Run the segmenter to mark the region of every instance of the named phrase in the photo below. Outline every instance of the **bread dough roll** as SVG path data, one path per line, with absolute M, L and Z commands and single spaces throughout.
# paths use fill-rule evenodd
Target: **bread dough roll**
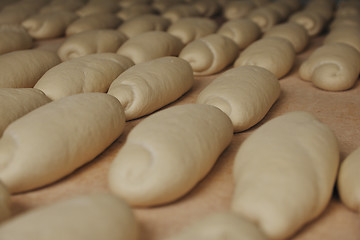
M 6 128 L 0 141 L 0 178 L 8 188 L 11 193 L 22 192 L 44 186 L 62 178 L 93 159 L 103 151 L 122 133 L 125 123 L 125 118 L 122 106 L 116 98 L 104 93 L 85 93 L 71 96 L 46 104 L 34 110 L 15 121 Z
M 5 25 L 5 24 L 0 26 L 0 54 L 8 53 L 13 51 L 20 50 L 29 49 L 33 47 L 33 42 L 32 38 L 28 33 L 22 26 L 18 25 Z
M 266 8 L 269 8 L 275 12 L 280 18 L 279 22 L 284 21 L 287 19 L 292 12 L 291 7 L 290 8 L 287 4 L 277 0 L 277 1 L 272 2 L 266 5 Z
M 253 10 L 249 13 L 247 17 L 259 26 L 262 32 L 265 32 L 281 21 L 281 17 L 280 16 L 276 11 L 269 7 L 260 7 L 262 8 L 257 8 Z
M 259 38 L 261 38 L 260 37 L 262 33 L 258 25 L 252 21 L 248 19 L 233 19 L 235 20 L 231 20 L 227 21 L 218 29 L 217 34 L 219 34 L 229 38 L 235 42 L 241 50 L 244 49 Z
M 302 0 L 276 0 L 276 2 L 282 3 L 288 6 L 291 10 L 291 12 L 293 12 L 298 11 L 301 7 L 302 9 L 302 4 L 303 4 Z
M 140 16 L 139 16 L 128 20 L 119 26 L 118 30 L 119 30 L 125 34 L 129 38 L 131 38 L 142 33 L 152 31 L 165 31 L 171 23 L 170 20 L 169 20 L 158 15 L 152 14 L 145 14 Z
M 0 25 L 7 24 L 19 24 L 27 18 L 36 13 L 38 9 L 39 8 L 43 5 L 45 1 L 18 1 L 14 3 L 4 7 L 0 12 Z
M 49 69 L 61 62 L 59 58 L 56 53 L 49 51 L 37 49 L 30 49 L 28 50 L 22 50 L 11 52 L 6 54 L 0 55 L 0 88 L 28 88 L 33 87 L 43 74 Z
M 327 206 L 331 198 L 339 164 L 339 150 L 337 140 L 332 131 L 324 124 L 318 121 L 312 114 L 305 112 L 290 112 L 266 122 L 246 138 L 236 153 L 233 171 L 235 186 L 231 209 L 251 221 L 258 224 L 261 230 L 271 239 L 288 239 L 308 222 L 319 216 Z
M 186 45 L 180 53 L 179 57 L 189 62 L 192 68 L 195 75 L 210 75 L 219 72 L 234 62 L 239 53 L 239 49 L 236 43 L 229 38 L 223 36 L 219 34 L 211 34 L 193 41 Z
M 360 212 L 360 187 L 359 183 L 360 178 L 359 177 L 358 170 L 360 166 L 360 147 L 349 154 L 342 163 L 341 163 L 337 181 L 337 188 L 341 200 L 345 205 L 347 207 L 356 212 Z
M 226 3 L 223 8 L 223 14 L 225 18 L 225 19 L 230 20 L 243 18 L 247 16 L 252 10 L 256 8 L 256 5 L 251 1 L 230 1 Z
M 201 16 L 198 10 L 194 7 L 189 4 L 177 4 L 175 5 L 174 5 L 165 10 L 162 14 L 163 17 L 168 19 L 173 23 L 177 21 L 182 18 L 187 17 L 199 17 Z
M 301 64 L 299 70 L 299 75 L 302 80 L 312 81 L 315 86 L 321 89 L 331 91 L 340 91 L 349 89 L 353 87 L 358 78 L 360 70 L 360 53 L 355 48 L 343 43 L 334 43 L 330 44 L 327 44 L 320 47 L 315 50 L 306 61 Z
M 108 94 L 115 96 L 121 103 L 125 111 L 126 119 L 129 120 L 141 117 L 152 112 L 176 100 L 191 88 L 194 82 L 194 79 L 191 67 L 186 61 L 176 57 L 162 57 L 143 63 L 137 64 L 124 72 L 114 80 L 109 89 Z
M 125 34 L 117 30 L 107 29 L 98 29 L 96 30 L 91 30 L 72 35 L 65 39 L 59 48 L 57 53 L 62 61 L 64 61 L 96 53 L 107 53 L 105 52 L 115 53 L 118 49 L 128 38 Z
M 360 6 L 359 2 L 355 0 L 356 1 L 342 1 L 337 4 L 335 15 L 335 18 L 342 17 L 356 16 L 360 16 Z
M 60 64 L 47 71 L 39 80 L 34 87 L 44 92 L 47 96 L 53 100 L 56 100 L 68 96 L 81 93 L 92 92 L 107 92 L 112 82 L 124 71 L 135 64 L 128 58 L 114 53 L 99 53 L 97 54 L 93 54 L 67 61 Z
M 220 109 L 230 117 L 234 127 L 234 132 L 238 132 L 246 130 L 256 124 L 264 117 L 280 95 L 280 85 L 278 79 L 270 72 L 263 68 L 255 66 L 241 66 L 243 67 L 233 68 L 226 71 L 220 75 L 204 89 L 199 93 L 196 103 L 213 105 Z
M 79 16 L 83 17 L 95 14 L 104 14 L 115 13 L 119 10 L 119 6 L 117 2 L 118 1 L 106 0 L 107 1 L 101 0 L 88 0 L 85 5 L 76 11 L 76 12 Z
M 325 38 L 323 43 L 325 44 L 338 43 L 342 43 L 347 44 L 351 46 L 357 50 L 360 54 L 360 28 L 355 26 L 343 26 L 331 30 L 327 35 Z
M 352 16 L 336 17 L 330 24 L 330 31 L 334 29 L 350 26 L 348 27 L 355 27 L 359 29 L 360 27 L 360 14 L 358 15 Z
M 146 14 L 149 14 L 156 13 L 154 8 L 149 4 L 144 3 L 142 4 L 133 4 L 129 6 L 118 11 L 116 15 L 121 19 L 124 21 L 128 20 L 132 18 Z
M 60 11 L 71 11 L 73 12 L 79 9 L 84 6 L 85 2 L 84 0 L 51 0 L 49 3 L 42 7 L 39 11 L 39 13 L 45 13 L 52 12 L 54 13 Z
M 311 0 L 313 1 L 309 1 L 305 6 L 307 6 L 303 9 L 306 11 L 316 12 L 315 13 L 320 15 L 325 21 L 325 23 L 326 23 L 333 18 L 335 3 L 334 1 L 330 0 Z
M 187 44 L 192 41 L 199 38 L 215 33 L 218 27 L 217 23 L 213 20 L 208 18 L 200 17 L 189 17 L 187 18 L 183 18 L 172 24 L 167 30 L 167 32 L 181 39 L 181 41 L 185 44 Z
M 186 240 L 190 239 L 205 240 L 224 240 L 222 239 L 231 240 L 247 239 L 256 240 L 267 240 L 266 236 L 261 232 L 256 225 L 248 221 L 239 215 L 231 212 L 223 211 L 225 212 L 219 212 L 208 214 L 200 219 L 187 226 L 177 234 L 166 239 L 169 240 Z
M 51 101 L 44 93 L 39 90 L 31 88 L 0 88 L 0 138 L 4 131 L 9 124 L 31 111 Z
M 325 19 L 321 17 L 318 13 L 317 13 L 313 11 L 304 10 L 296 12 L 290 16 L 288 21 L 290 22 L 294 22 L 304 27 L 307 31 L 310 37 L 316 36 L 317 35 L 321 33 L 321 32 L 325 27 Z
M 213 17 L 218 14 L 221 10 L 220 4 L 216 1 L 218 0 L 198 0 L 191 3 L 197 10 L 200 14 L 201 16 L 209 18 Z
M 22 239 L 33 240 L 46 240 L 50 239 L 55 240 L 94 240 L 98 239 L 117 240 L 137 240 L 139 235 L 138 225 L 132 211 L 124 201 L 116 197 L 106 193 L 92 193 L 94 194 L 82 195 L 63 200 L 46 206 L 42 206 L 24 213 L 6 222 L 0 226 L 0 238 L 3 240 L 18 240 Z
M 168 203 L 177 199 L 189 192 L 198 182 L 204 178 L 211 169 L 219 156 L 230 143 L 233 133 L 231 121 L 222 111 L 215 107 L 203 104 L 186 104 L 168 108 L 150 115 L 134 127 L 129 134 L 125 143 L 116 156 L 109 170 L 109 187 L 112 192 L 127 201 L 132 206 L 150 206 Z
M 54 13 L 55 12 L 42 13 L 34 15 L 22 22 L 22 25 L 34 39 L 56 38 L 64 35 L 67 27 L 79 17 L 75 13 L 68 11 L 59 11 Z
M 117 53 L 129 57 L 136 64 L 148 61 L 153 59 L 162 57 L 167 56 L 178 56 L 184 45 L 180 39 L 168 33 L 160 31 L 148 31 L 150 32 L 145 32 L 129 39 L 118 49 Z
M 293 47 L 290 42 L 282 38 L 268 37 L 270 38 L 263 38 L 254 42 L 243 51 L 239 55 L 234 64 L 235 67 L 249 65 L 253 65 L 265 68 L 274 74 L 278 78 L 280 78 L 287 74 L 290 71 L 294 64 L 295 58 L 295 51 Z
M 10 195 L 7 189 L 4 184 L 0 181 L 0 223 L 5 220 L 6 220 L 11 217 L 11 202 Z
M 153 0 L 151 3 L 151 4 L 160 14 L 164 12 L 172 6 L 183 3 L 185 2 L 182 0 L 171 0 L 173 1 L 165 0 Z M 130 0 L 132 1 L 134 0 Z
M 93 14 L 82 17 L 73 22 L 68 26 L 66 30 L 66 34 L 67 36 L 78 33 L 90 30 L 101 29 L 114 29 L 118 27 L 122 21 L 122 20 L 118 18 L 114 15 L 109 13 L 95 13 L 97 14 Z
M 299 53 L 303 51 L 307 46 L 309 42 L 309 37 L 308 33 L 304 27 L 300 25 L 293 22 L 286 22 L 288 23 L 279 24 L 271 28 L 264 34 L 263 38 L 272 37 L 276 37 L 283 38 L 289 41 L 292 45 L 296 53 Z

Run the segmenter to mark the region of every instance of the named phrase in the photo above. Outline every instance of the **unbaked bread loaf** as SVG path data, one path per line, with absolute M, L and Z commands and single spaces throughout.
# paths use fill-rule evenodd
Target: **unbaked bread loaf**
M 32 38 L 28 33 L 25 28 L 19 25 L 9 25 L 3 24 L 5 25 L 0 25 L 0 54 L 8 53 L 13 51 L 29 49 L 33 47 L 33 42 Z
M 31 49 L 25 50 L 14 51 L 6 54 L 0 55 L 0 88 L 26 88 L 33 87 L 43 74 L 48 70 L 54 66 L 60 63 L 61 61 L 57 54 L 51 51 L 36 49 Z
M 278 78 L 280 78 L 287 74 L 292 68 L 294 64 L 295 58 L 295 51 L 293 47 L 289 41 L 282 38 L 274 37 L 270 37 L 268 38 L 263 38 L 254 42 L 241 52 L 239 56 L 236 60 L 234 64 L 235 67 L 249 65 L 253 65 L 265 68 L 274 74 Z
M 205 17 L 210 18 L 215 16 L 221 11 L 221 7 L 217 0 L 198 0 L 191 2 L 191 3 L 198 11 L 202 17 Z
M 300 25 L 293 22 L 287 22 L 285 23 L 276 25 L 268 30 L 263 36 L 263 38 L 272 37 L 276 37 L 283 38 L 289 41 L 292 45 L 296 53 L 299 53 L 303 51 L 307 46 L 309 42 L 309 37 L 308 33 L 304 27 Z
M 288 239 L 307 223 L 319 216 L 326 208 L 331 198 L 339 164 L 339 149 L 336 137 L 330 128 L 316 119 L 312 114 L 305 112 L 290 112 L 268 121 L 253 132 L 240 146 L 236 154 L 233 171 L 235 186 L 231 209 L 259 226 L 269 239 Z
M 119 7 L 118 1 L 108 0 L 88 0 L 85 5 L 78 9 L 76 12 L 79 16 L 83 17 L 95 14 L 99 14 L 104 13 L 102 14 L 111 13 L 116 13 L 119 9 L 120 5 Z
M 290 15 L 288 22 L 294 22 L 304 27 L 307 31 L 310 37 L 313 37 L 319 34 L 324 30 L 326 22 L 324 18 L 320 15 L 314 11 L 301 10 Z
M 21 192 L 41 187 L 54 182 L 69 174 L 79 167 L 93 159 L 108 147 L 122 133 L 125 123 L 125 118 L 122 106 L 116 98 L 105 93 L 85 93 L 71 96 L 46 104 L 34 110 L 13 122 L 6 128 L 0 141 L 0 178 L 7 187 L 11 193 Z
M 121 9 L 116 13 L 117 17 L 118 17 L 124 21 L 130 20 L 132 18 L 146 14 L 155 14 L 156 12 L 154 8 L 149 4 L 145 3 L 141 3 L 143 4 L 132 4 L 129 6 Z
M 170 25 L 168 29 L 167 28 L 167 32 L 181 39 L 181 40 L 185 45 L 194 40 L 211 34 L 216 32 L 218 26 L 216 21 L 209 18 L 199 17 L 186 17 L 188 18 L 183 18 Z
M 275 25 L 279 23 L 281 21 L 281 17 L 276 11 L 269 7 L 264 7 L 256 8 L 250 12 L 247 16 L 247 17 L 259 26 L 262 32 L 265 32 Z
M 247 239 L 256 240 L 266 240 L 268 239 L 261 231 L 256 225 L 248 221 L 239 215 L 229 211 L 223 211 L 210 214 L 196 220 L 192 223 L 187 226 L 177 234 L 176 234 L 166 239 L 169 240 L 187 240 L 191 239 L 202 240 L 224 240 L 222 239 L 231 240 Z
M 323 43 L 325 44 L 336 43 L 342 43 L 347 44 L 353 47 L 360 53 L 360 30 L 359 26 L 344 26 L 343 24 L 343 26 L 331 29 L 331 30 L 326 36 Z
M 177 21 L 182 18 L 187 17 L 200 17 L 201 15 L 199 11 L 193 6 L 189 4 L 177 4 L 172 6 L 167 9 L 161 14 L 163 17 L 168 19 L 173 23 Z
M 186 104 L 168 108 L 150 115 L 135 126 L 128 135 L 125 143 L 115 157 L 109 171 L 109 187 L 112 192 L 134 206 L 152 206 L 172 202 L 189 192 L 198 182 L 204 178 L 213 166 L 219 156 L 230 143 L 233 135 L 231 120 L 218 108 L 204 104 Z
M 61 37 L 65 34 L 65 29 L 79 17 L 73 12 L 67 11 L 58 11 L 54 12 L 41 13 L 34 15 L 28 18 L 22 22 L 22 25 L 34 39 L 45 39 Z
M 337 189 L 341 200 L 344 205 L 353 211 L 360 212 L 360 187 L 359 183 L 360 178 L 359 177 L 358 170 L 360 166 L 360 146 L 358 148 L 351 152 L 342 162 L 340 166 L 337 182 Z
M 223 7 L 223 17 L 224 15 L 225 19 L 230 20 L 244 18 L 254 9 L 256 8 L 256 5 L 251 1 L 228 1 Z
M 4 184 L 0 181 L 0 223 L 6 220 L 11 217 L 11 203 L 10 194 Z
M 259 26 L 255 23 L 249 19 L 233 19 L 235 20 L 230 20 L 221 25 L 222 26 L 218 29 L 217 34 L 219 34 L 229 38 L 235 42 L 238 46 L 240 50 L 244 49 L 259 38 L 261 38 L 260 37 L 262 33 Z
M 69 36 L 78 33 L 90 30 L 101 29 L 114 29 L 118 27 L 122 21 L 122 20 L 115 16 L 115 15 L 108 13 L 93 13 L 95 14 L 88 15 L 80 18 L 76 20 L 69 25 L 66 30 L 66 35 Z
M 96 53 L 107 53 L 105 52 L 115 53 L 119 48 L 128 38 L 125 34 L 120 31 L 116 30 L 108 29 L 99 29 L 95 30 L 91 30 L 71 35 L 72 36 L 67 37 L 64 41 L 60 46 L 57 52 L 61 60 L 64 61 Z
M 276 0 L 266 5 L 266 8 L 269 8 L 275 12 L 280 18 L 279 22 L 285 21 L 293 11 L 292 11 L 291 7 L 289 7 L 286 3 Z
M 1 9 L 0 14 L 0 25 L 7 24 L 15 24 L 15 25 L 19 24 L 27 18 L 34 14 L 38 11 L 38 9 L 45 5 L 46 0 L 41 0 L 39 1 L 14 1 L 14 3 L 8 5 Z
M 201 91 L 197 98 L 196 103 L 213 105 L 220 109 L 229 116 L 233 124 L 234 132 L 238 132 L 246 130 L 256 124 L 264 117 L 280 95 L 280 85 L 278 79 L 270 72 L 263 68 L 255 66 L 243 66 L 228 70 L 221 74 Z
M 51 101 L 51 99 L 47 97 L 44 93 L 39 90 L 32 88 L 0 88 L 0 138 L 4 131 L 9 124 L 31 111 Z
M 109 89 L 108 94 L 115 96 L 120 102 L 124 108 L 127 121 L 128 120 L 141 117 L 154 111 L 176 100 L 191 88 L 194 82 L 194 79 L 191 67 L 186 61 L 176 57 L 164 57 L 137 64 L 124 72 L 114 80 Z
M 62 11 L 70 11 L 75 12 L 82 7 L 83 7 L 86 2 L 87 1 L 81 0 L 51 0 L 49 3 L 39 9 L 39 13 L 55 12 Z
M 311 81 L 317 87 L 324 90 L 333 91 L 340 91 L 352 88 L 356 82 L 358 78 L 360 70 L 360 53 L 355 48 L 343 43 L 333 43 L 324 45 L 318 48 L 311 54 L 307 60 L 300 65 L 299 72 L 300 78 L 307 81 Z
M 149 31 L 135 36 L 127 40 L 117 51 L 118 54 L 126 56 L 130 58 L 136 64 L 148 61 L 154 59 L 166 56 L 178 56 L 178 55 L 184 46 L 180 39 L 166 32 L 160 31 Z
M 49 205 L 39 207 L 17 216 L 11 219 L 0 226 L 0 238 L 3 240 L 16 240 L 20 239 L 35 240 L 61 240 L 65 239 L 70 240 L 96 240 L 100 239 L 115 240 L 137 240 L 139 235 L 139 228 L 131 208 L 122 200 L 112 195 L 105 193 L 95 193 L 91 194 L 76 196 L 53 203 Z
M 68 96 L 81 93 L 92 92 L 107 92 L 112 82 L 124 71 L 135 64 L 127 57 L 113 53 L 99 53 L 97 54 L 92 54 L 64 62 L 59 64 L 46 72 L 35 85 L 34 88 L 38 89 L 45 93 L 51 100 L 56 100 Z
M 189 62 L 192 68 L 195 75 L 209 75 L 220 72 L 222 70 L 226 67 L 232 64 L 238 55 L 239 51 L 239 48 L 235 42 L 229 38 L 219 34 L 211 34 L 204 37 L 195 40 L 187 44 L 180 52 L 179 57 Z

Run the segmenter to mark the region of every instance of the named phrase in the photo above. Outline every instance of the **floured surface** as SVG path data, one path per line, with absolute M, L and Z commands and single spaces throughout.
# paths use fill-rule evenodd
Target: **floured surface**
M 141 240 L 160 240 L 180 230 L 183 226 L 205 214 L 219 210 L 229 209 L 233 190 L 232 167 L 235 154 L 239 146 L 249 134 L 260 125 L 266 121 L 287 112 L 298 110 L 308 111 L 312 113 L 321 121 L 326 124 L 333 130 L 339 141 L 342 160 L 352 151 L 360 146 L 360 81 L 352 89 L 344 92 L 329 92 L 318 89 L 309 82 L 300 80 L 297 71 L 301 62 L 307 58 L 313 49 L 321 45 L 323 38 L 317 38 L 311 42 L 307 51 L 296 56 L 296 62 L 291 72 L 279 81 L 282 91 L 280 97 L 263 120 L 259 124 L 244 132 L 235 134 L 231 144 L 220 157 L 209 175 L 202 181 L 187 195 L 174 203 L 158 207 L 135 209 L 136 216 L 141 226 Z M 83 193 L 109 191 L 107 185 L 107 174 L 111 163 L 117 152 L 124 143 L 129 132 L 143 118 L 126 122 L 124 133 L 104 152 L 93 161 L 81 168 L 71 175 L 47 187 L 31 192 L 14 195 L 12 208 L 15 215 L 33 208 Z M 322 215 L 314 221 L 305 226 L 293 239 L 300 240 L 316 240 L 320 239 L 335 240 L 341 239 L 360 240 L 360 215 L 349 210 L 340 202 L 336 192 L 330 204 Z M 194 103 L 199 92 L 217 76 L 197 77 L 193 88 L 182 97 L 168 106 L 190 103 Z M 43 41 L 39 43 L 41 48 L 56 50 L 62 42 L 61 38 L 49 42 Z

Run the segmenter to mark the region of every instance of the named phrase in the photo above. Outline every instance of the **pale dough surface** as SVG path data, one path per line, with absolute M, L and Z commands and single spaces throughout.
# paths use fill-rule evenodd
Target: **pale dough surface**
M 61 60 L 64 61 L 80 57 L 91 54 L 98 53 L 104 53 L 106 52 L 115 53 L 118 49 L 128 38 L 125 34 L 117 30 L 107 29 L 98 29 L 96 30 L 91 30 L 72 35 L 66 38 L 59 48 L 57 52 Z
M 184 46 L 180 39 L 166 32 L 160 31 L 149 31 L 135 36 L 129 39 L 118 49 L 117 53 L 129 57 L 136 64 L 148 61 L 153 59 L 162 57 L 167 56 L 178 56 L 178 55 Z
M 209 75 L 220 72 L 222 70 L 226 67 L 232 64 L 238 55 L 239 51 L 239 48 L 235 42 L 229 38 L 225 37 L 222 35 L 214 33 L 201 38 L 195 40 L 187 44 L 180 52 L 179 57 L 189 62 L 192 68 L 195 75 Z
M 186 4 L 175 4 L 164 11 L 162 14 L 163 17 L 168 19 L 173 23 L 177 21 L 182 18 L 189 17 L 200 17 L 201 15 L 199 11 L 194 7 L 190 5 Z
M 289 16 L 289 22 L 294 22 L 304 27 L 307 31 L 309 36 L 312 37 L 317 35 L 324 29 L 325 25 L 325 20 L 318 14 L 314 12 L 305 10 L 304 10 L 293 13 L 290 17 Z
M 274 37 L 267 38 L 263 38 L 254 42 L 250 45 L 243 51 L 240 53 L 239 57 L 235 60 L 234 67 L 249 65 L 253 65 L 265 68 L 266 69 L 273 73 L 276 77 L 281 78 L 289 72 L 293 66 L 295 61 L 295 51 L 293 47 L 290 42 L 282 38 Z
M 278 98 L 280 94 L 280 87 L 279 80 L 270 72 L 263 68 L 255 66 L 244 66 L 230 69 L 220 75 L 203 90 L 199 94 L 196 102 L 216 106 L 229 116 L 234 126 L 234 132 L 238 132 L 246 130 L 260 121 L 267 113 Z
M 139 233 L 139 228 L 135 218 L 131 209 L 124 201 L 108 193 L 94 193 L 92 194 L 74 196 L 30 211 L 16 217 L 6 222 L 0 226 L 0 238 L 3 240 L 20 240 L 24 239 L 31 240 L 65 240 L 97 240 L 101 239 L 114 240 L 134 240 L 138 239 Z
M 9 124 L 29 112 L 51 101 L 51 99 L 47 97 L 44 93 L 39 90 L 32 88 L 0 88 L 0 138 L 4 131 Z
M 155 15 L 155 10 L 150 4 L 144 3 L 142 4 L 132 4 L 129 6 L 125 8 L 120 9 L 116 14 L 118 17 L 124 21 L 132 19 L 132 18 L 146 14 L 150 14 L 154 13 Z
M 265 32 L 275 25 L 277 24 L 281 21 L 281 17 L 280 16 L 276 11 L 271 8 L 264 6 L 266 7 L 262 7 L 256 8 L 250 12 L 247 16 L 247 18 L 248 18 L 257 24 L 260 28 L 262 32 Z
M 92 160 L 109 146 L 122 133 L 125 123 L 123 108 L 116 98 L 104 93 L 85 93 L 71 96 L 49 103 L 32 111 L 10 124 L 4 132 L 0 142 L 0 177 L 11 193 L 26 191 L 47 185 L 65 176 L 84 164 Z
M 162 57 L 144 63 L 140 63 L 128 69 L 114 80 L 109 89 L 108 94 L 115 96 L 121 103 L 124 109 L 127 120 L 138 118 L 151 113 L 160 108 L 176 100 L 191 88 L 194 83 L 194 79 L 191 67 L 186 61 L 176 57 Z
M 31 49 L 27 50 L 22 50 L 11 52 L 6 54 L 0 55 L 0 88 L 24 88 L 33 87 L 45 72 L 54 66 L 60 63 L 61 61 L 57 54 L 53 52 L 44 50 L 36 49 Z
M 201 218 L 194 221 L 187 226 L 179 233 L 171 237 L 167 238 L 167 240 L 186 240 L 190 239 L 205 240 L 238 240 L 242 239 L 261 240 L 266 240 L 268 239 L 260 230 L 256 225 L 248 221 L 239 215 L 236 214 L 229 211 L 222 211 L 209 214 Z
M 192 3 L 192 7 L 193 6 L 197 9 L 201 16 L 209 18 L 213 17 L 221 11 L 221 7 L 217 0 L 197 0 Z
M 8 53 L 13 51 L 20 50 L 29 49 L 33 47 L 33 42 L 32 38 L 24 28 L 18 25 L 1 25 L 0 28 L 0 54 Z
M 343 91 L 352 88 L 358 79 L 360 68 L 360 53 L 354 48 L 349 45 L 342 43 L 334 43 L 330 44 L 326 44 L 316 49 L 309 57 L 306 61 L 302 63 L 299 69 L 299 75 L 302 80 L 312 81 L 315 86 L 321 89 L 331 91 Z
M 243 18 L 247 16 L 252 10 L 256 8 L 256 5 L 251 1 L 227 1 L 223 7 L 223 15 L 226 19 L 230 20 Z
M 134 127 L 129 134 L 125 144 L 117 154 L 110 168 L 109 175 L 109 187 L 113 193 L 123 198 L 133 206 L 152 206 L 172 202 L 189 192 L 200 180 L 204 178 L 213 166 L 219 156 L 230 143 L 233 133 L 231 121 L 222 111 L 215 107 L 203 104 L 187 104 L 168 108 L 150 115 Z
M 0 181 L 0 223 L 7 220 L 11 217 L 12 213 L 11 212 L 11 203 L 10 194 L 7 189 L 5 185 Z
M 344 25 L 340 27 L 334 28 L 332 28 L 330 32 L 327 35 L 324 40 L 324 44 L 337 43 L 335 42 L 343 43 L 347 44 L 353 47 L 360 53 L 360 23 L 359 26 L 346 26 Z
M 332 195 L 339 164 L 339 149 L 336 137 L 330 128 L 316 119 L 311 113 L 298 111 L 286 113 L 263 124 L 250 135 L 240 146 L 236 154 L 233 171 L 235 186 L 231 209 L 251 221 L 257 223 L 270 239 L 288 239 L 307 223 L 321 214 L 325 209 Z
M 106 1 L 92 0 L 88 0 L 85 5 L 78 9 L 76 12 L 79 16 L 84 17 L 89 16 L 95 14 L 100 14 L 117 13 L 115 12 L 119 10 L 119 4 L 115 1 Z

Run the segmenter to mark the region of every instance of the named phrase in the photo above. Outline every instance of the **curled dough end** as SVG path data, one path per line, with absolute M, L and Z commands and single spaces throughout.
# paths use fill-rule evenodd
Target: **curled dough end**
M 134 101 L 134 92 L 133 88 L 129 85 L 122 84 L 116 87 L 109 89 L 108 94 L 113 96 L 117 98 L 120 102 L 124 109 L 126 120 L 130 120 L 131 119 L 136 118 L 136 116 L 134 116 L 128 111 Z

